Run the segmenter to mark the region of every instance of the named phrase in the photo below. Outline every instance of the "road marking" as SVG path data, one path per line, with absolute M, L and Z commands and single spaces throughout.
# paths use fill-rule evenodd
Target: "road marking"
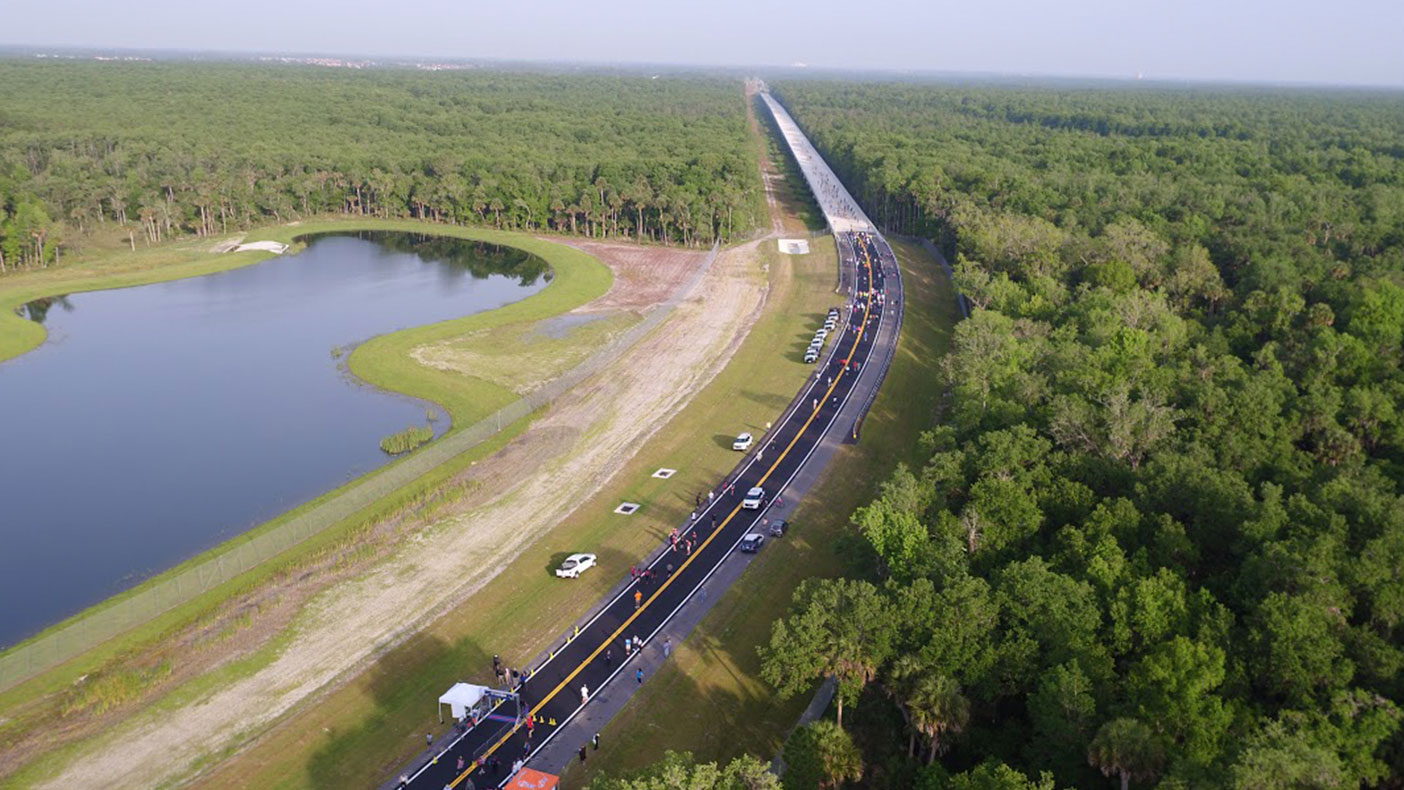
M 742 509 L 739 503 L 733 509 L 670 577 L 605 640 L 538 703 L 527 712 L 532 717 L 548 704 L 611 644 L 668 588 Z M 871 258 L 863 246 L 863 264 L 869 275 L 868 287 L 861 322 L 847 358 L 850 362 L 843 366 L 825 392 L 824 398 L 828 399 L 849 370 L 849 366 L 866 329 L 872 304 L 872 273 Z M 822 403 L 812 411 L 790 442 L 757 482 L 758 486 L 766 482 L 809 428 L 822 407 Z M 489 757 L 511 738 L 520 727 L 509 730 L 480 755 L 484 758 Z M 478 767 L 475 761 L 448 785 L 454 789 Z M 625 657 L 621 661 L 621 667 L 629 658 Z

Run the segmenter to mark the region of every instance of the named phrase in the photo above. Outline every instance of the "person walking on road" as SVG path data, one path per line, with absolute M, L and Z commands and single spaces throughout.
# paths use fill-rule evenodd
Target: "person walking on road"
M 600 736 L 598 732 L 593 736 L 592 742 L 594 749 L 598 752 L 600 745 Z
M 624 639 L 624 647 L 626 659 L 631 653 L 631 638 L 626 636 Z
M 431 749 L 433 745 L 433 737 L 432 733 L 426 733 L 426 746 Z
M 643 670 L 640 668 L 636 670 L 636 679 L 638 684 L 641 685 L 643 678 Z
M 528 739 L 530 739 L 534 733 L 534 716 L 529 714 L 526 724 Z
M 604 657 L 607 668 L 612 666 L 612 651 L 607 648 L 605 652 Z
M 578 752 L 580 761 L 583 765 L 587 759 L 587 746 L 583 743 Z
M 663 646 L 663 654 L 665 659 L 670 656 L 671 646 L 671 637 L 666 637 Z
M 459 755 L 456 762 L 456 770 L 461 773 L 465 767 L 465 758 L 463 755 Z
M 637 610 L 641 607 L 642 595 L 642 591 L 636 590 L 634 595 L 635 609 Z
M 589 691 L 587 685 L 582 685 L 581 690 L 581 695 L 582 705 L 587 704 L 589 697 Z

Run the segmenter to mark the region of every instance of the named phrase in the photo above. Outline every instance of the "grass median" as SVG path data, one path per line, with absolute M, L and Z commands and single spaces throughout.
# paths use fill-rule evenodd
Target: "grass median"
M 600 772 L 618 775 L 642 768 L 660 759 L 665 750 L 690 751 L 701 761 L 727 761 L 745 752 L 769 761 L 809 700 L 806 696 L 783 701 L 760 679 L 760 662 L 755 648 L 769 641 L 772 623 L 787 611 L 793 591 L 805 578 L 838 576 L 845 570 L 842 546 L 855 538 L 848 519 L 854 510 L 869 501 L 899 461 L 919 466 L 918 435 L 933 425 L 942 394 L 935 367 L 947 349 L 958 314 L 952 289 L 936 262 L 917 245 L 893 243 L 902 267 L 906 301 L 902 336 L 891 368 L 864 427 L 862 442 L 842 448 L 811 493 L 799 503 L 786 538 L 771 542 L 668 661 L 602 732 L 603 750 L 593 754 L 585 767 L 573 762 L 563 778 L 565 787 L 581 787 Z

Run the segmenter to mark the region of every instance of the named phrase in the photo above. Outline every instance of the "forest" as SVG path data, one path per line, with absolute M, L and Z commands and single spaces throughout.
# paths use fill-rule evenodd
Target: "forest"
M 786 747 L 789 790 L 855 781 L 870 787 L 971 788 L 1121 787 L 1277 789 L 1404 786 L 1404 499 L 1404 102 L 1398 93 L 1218 88 L 1085 88 L 789 80 L 773 88 L 872 216 L 895 232 L 936 240 L 972 307 L 938 372 L 951 397 L 921 439 L 924 466 L 900 468 L 852 518 L 851 566 L 845 578 L 807 581 L 761 651 L 765 677 L 784 695 L 807 694 L 822 676 L 838 680 L 837 719 L 799 730 Z
M 96 230 L 115 231 L 134 246 L 185 236 L 203 236 L 328 214 L 404 218 L 699 246 L 750 235 L 765 213 L 741 88 L 735 81 L 668 75 L 510 73 L 487 70 L 427 72 L 405 69 L 340 70 L 306 66 L 223 63 L 39 62 L 6 58 L 0 65 L 0 270 L 50 265 Z

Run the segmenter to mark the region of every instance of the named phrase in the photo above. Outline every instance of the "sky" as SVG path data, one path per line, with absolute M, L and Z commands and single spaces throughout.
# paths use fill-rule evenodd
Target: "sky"
M 227 3 L 197 3 L 186 0 L 146 0 L 136 5 L 105 0 L 48 0 L 42 3 L 16 3 L 7 10 L 0 43 L 25 46 L 244 51 L 438 58 L 751 66 L 803 64 L 825 68 L 1131 78 L 1404 86 L 1404 0 L 1005 0 L 816 0 L 781 2 L 771 0 L 495 0 L 379 0 L 243 0 Z

